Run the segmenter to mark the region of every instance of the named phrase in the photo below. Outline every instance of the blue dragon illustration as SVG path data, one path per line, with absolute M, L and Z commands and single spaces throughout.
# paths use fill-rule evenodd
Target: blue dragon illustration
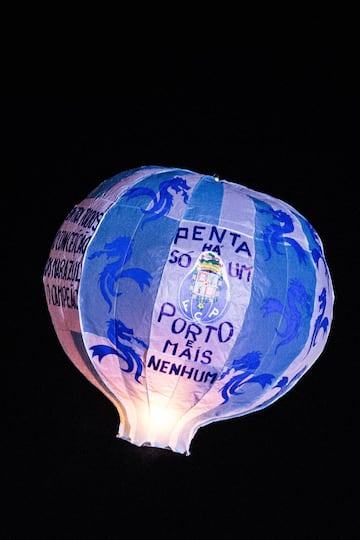
M 297 337 L 302 325 L 303 311 L 309 316 L 311 315 L 311 307 L 310 305 L 311 297 L 306 291 L 304 286 L 297 278 L 290 281 L 287 293 L 287 307 L 279 300 L 275 298 L 269 298 L 265 299 L 261 308 L 264 316 L 274 313 L 280 313 L 284 319 L 286 324 L 284 331 L 280 332 L 277 328 L 276 330 L 277 334 L 284 339 L 278 343 L 275 350 L 275 354 L 280 346 L 287 344 Z
M 271 259 L 271 250 L 274 250 L 278 254 L 282 256 L 283 252 L 279 250 L 279 245 L 290 245 L 295 249 L 300 263 L 306 263 L 306 253 L 299 243 L 294 239 L 283 234 L 294 232 L 294 227 L 293 222 L 289 214 L 281 210 L 266 209 L 260 209 L 260 213 L 266 213 L 271 214 L 273 218 L 277 223 L 272 223 L 271 225 L 267 225 L 264 230 L 263 235 L 265 246 L 267 253 L 267 260 Z
M 313 247 L 311 251 L 312 256 L 318 269 L 319 267 L 319 261 L 321 260 L 324 266 L 325 272 L 325 274 L 329 281 L 329 270 L 323 251 L 320 241 L 319 237 L 314 227 L 309 223 L 308 222 L 308 226 L 310 230 L 311 236 L 313 240 L 316 247 Z
M 119 359 L 119 368 L 123 371 L 132 373 L 135 367 L 135 379 L 138 383 L 142 373 L 143 365 L 139 355 L 130 344 L 135 341 L 145 349 L 149 348 L 144 342 L 133 335 L 133 330 L 125 326 L 125 325 L 120 319 L 110 319 L 107 323 L 108 326 L 107 337 L 116 348 L 106 345 L 97 345 L 90 347 L 93 357 L 97 357 L 100 364 L 104 357 L 111 354 L 116 355 Z M 121 361 L 125 361 L 126 367 L 123 367 Z
M 139 268 L 131 268 L 123 269 L 132 257 L 132 243 L 130 237 L 119 237 L 112 242 L 105 244 L 103 250 L 97 251 L 90 255 L 88 259 L 93 259 L 100 256 L 105 255 L 107 259 L 116 259 L 106 264 L 99 277 L 100 289 L 105 300 L 109 307 L 108 312 L 110 313 L 112 306 L 112 302 L 111 297 L 117 297 L 121 295 L 121 291 L 117 292 L 117 288 L 118 280 L 125 278 L 131 279 L 135 281 L 143 292 L 145 286 L 150 286 L 151 274 L 143 269 Z
M 268 399 L 258 405 L 254 410 L 254 411 L 260 408 L 263 408 L 269 405 L 276 399 L 277 399 L 287 391 L 290 387 L 294 385 L 297 380 L 306 372 L 307 366 L 305 365 L 290 379 L 286 376 L 281 377 L 281 379 L 271 388 L 274 389 L 278 388 L 280 390 L 274 395 L 273 395 Z
M 239 359 L 234 360 L 231 366 L 221 374 L 220 379 L 221 380 L 233 370 L 236 372 L 242 372 L 232 377 L 222 388 L 221 394 L 223 398 L 222 404 L 228 402 L 231 397 L 239 395 L 243 393 L 242 389 L 245 384 L 252 383 L 259 383 L 264 389 L 266 385 L 270 385 L 275 377 L 271 374 L 267 373 L 256 375 L 252 375 L 260 365 L 261 353 L 257 351 L 253 351 L 246 354 Z
M 329 321 L 328 317 L 324 317 L 324 313 L 326 308 L 326 290 L 327 289 L 323 288 L 318 298 L 319 302 L 319 309 L 320 313 L 317 318 L 315 322 L 314 330 L 311 339 L 310 348 L 316 345 L 316 340 L 319 332 L 322 328 L 324 335 L 327 331 L 329 326 Z
M 175 193 L 181 193 L 185 204 L 188 202 L 188 194 L 187 192 L 190 188 L 185 179 L 176 176 L 169 180 L 164 181 L 160 183 L 158 193 L 147 187 L 136 187 L 129 189 L 129 191 L 125 193 L 124 197 L 131 199 L 140 196 L 149 196 L 152 202 L 152 206 L 147 209 L 142 209 L 143 213 L 148 215 L 147 219 L 143 220 L 141 227 L 143 227 L 146 222 L 157 219 L 167 214 L 173 205 L 173 195 L 168 191 L 171 189 L 175 191 Z

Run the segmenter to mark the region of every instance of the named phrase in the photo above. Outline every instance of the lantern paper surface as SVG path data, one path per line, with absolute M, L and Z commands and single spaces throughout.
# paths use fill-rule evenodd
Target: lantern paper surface
M 83 375 L 112 401 L 119 414 L 119 437 L 139 446 L 154 446 L 189 455 L 192 440 L 199 428 L 213 422 L 242 416 L 267 407 L 293 387 L 321 354 L 327 341 L 333 316 L 334 291 L 321 240 L 307 219 L 285 202 L 235 183 L 187 170 L 155 166 L 143 166 L 119 174 L 103 182 L 69 212 L 53 241 L 43 277 L 46 299 L 54 328 L 65 352 Z

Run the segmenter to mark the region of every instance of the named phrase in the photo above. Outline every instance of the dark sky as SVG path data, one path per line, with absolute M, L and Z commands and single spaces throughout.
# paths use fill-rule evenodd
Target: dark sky
M 2 258 L 4 294 L 6 338 L 6 425 L 4 443 L 10 457 L 3 461 L 4 540 L 46 539 L 109 540 L 132 536 L 164 538 L 203 538 L 207 537 L 289 539 L 348 538 L 359 517 L 355 508 L 359 450 L 357 405 L 359 366 L 356 341 L 356 284 L 358 221 L 356 143 L 358 129 L 353 54 L 345 48 L 324 44 L 312 50 L 272 50 L 268 47 L 231 51 L 221 47 L 199 53 L 156 57 L 152 63 L 133 66 L 129 74 L 124 67 L 112 84 L 104 84 L 104 94 L 71 94 L 14 93 L 2 96 L 3 159 L 7 194 L 3 205 L 4 249 L 11 257 Z M 290 392 L 263 411 L 204 427 L 196 434 L 188 457 L 162 449 L 139 448 L 116 438 L 118 419 L 113 405 L 78 372 L 61 348 L 49 318 L 42 285 L 42 274 L 52 240 L 68 212 L 102 181 L 118 173 L 142 165 L 175 166 L 218 176 L 285 200 L 308 218 L 322 239 L 336 294 L 333 323 L 326 348 L 312 368 Z M 10 261 L 16 260 L 15 275 Z M 24 521 L 27 533 L 20 532 Z

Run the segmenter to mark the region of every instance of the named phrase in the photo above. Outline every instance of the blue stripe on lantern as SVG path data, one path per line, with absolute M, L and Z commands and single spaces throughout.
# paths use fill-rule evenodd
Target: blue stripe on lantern
M 106 321 L 110 318 L 119 319 L 132 329 L 137 337 L 145 341 L 149 340 L 151 325 L 151 315 L 154 302 L 154 291 L 157 291 L 162 275 L 162 269 L 169 255 L 169 249 L 179 224 L 176 219 L 171 219 L 166 216 L 171 207 L 171 198 L 173 191 L 170 186 L 162 195 L 158 190 L 162 184 L 184 175 L 195 174 L 181 169 L 173 169 L 163 172 L 154 172 L 153 167 L 149 167 L 149 174 L 130 188 L 107 212 L 97 230 L 88 249 L 83 269 L 81 302 L 86 302 L 83 320 L 84 330 L 105 337 L 107 332 Z M 119 276 L 124 269 L 127 273 L 126 279 L 116 278 L 116 292 L 122 295 L 113 296 L 100 288 L 101 275 L 105 284 L 111 282 L 112 276 L 105 277 L 108 267 L 114 275 Z M 105 246 L 118 241 L 121 250 L 128 249 L 127 260 L 120 252 L 106 250 Z M 120 261 L 122 256 L 124 260 L 123 265 L 115 268 L 116 260 Z M 148 279 L 141 281 L 141 277 L 149 275 Z M 117 182 L 111 183 L 111 187 Z
M 266 242 L 268 233 L 275 232 L 278 223 L 274 218 L 274 212 L 269 204 L 254 198 L 256 210 L 255 259 L 255 269 L 252 293 L 242 329 L 228 359 L 227 368 L 234 366 L 233 372 L 236 377 L 236 366 L 240 366 L 242 375 L 237 375 L 237 390 L 226 403 L 217 408 L 219 416 L 237 411 L 240 405 L 246 407 L 270 388 L 303 349 L 309 336 L 309 328 L 314 306 L 315 272 L 310 257 L 292 237 L 280 234 L 270 242 L 270 253 Z M 287 322 L 290 326 L 293 319 L 295 323 L 292 333 L 281 337 L 276 333 L 285 331 Z M 308 294 L 299 301 L 306 299 L 307 303 L 300 306 L 296 303 L 298 293 Z M 296 217 L 287 210 L 286 214 L 290 222 Z M 260 329 L 254 335 L 254 328 Z M 298 325 L 296 317 L 300 317 Z M 282 311 L 277 310 L 281 307 Z
M 217 225 L 221 212 L 223 193 L 223 184 L 211 176 L 203 176 L 192 192 L 191 197 L 185 211 L 183 219 L 191 221 L 203 222 L 209 224 Z
M 264 350 L 264 359 L 262 366 L 264 370 L 271 370 L 275 376 L 279 375 L 303 349 L 309 336 L 309 328 L 314 306 L 314 296 L 316 277 L 316 273 L 309 254 L 293 235 L 295 215 L 287 208 L 273 208 L 264 202 L 254 199 L 257 212 L 257 218 L 256 230 L 261 231 L 261 241 L 255 239 L 263 259 L 261 264 L 271 284 L 260 307 L 263 321 L 269 334 L 273 336 L 271 344 L 268 344 L 268 351 Z M 276 234 L 270 240 L 270 255 L 267 248 L 266 237 Z M 277 313 L 274 309 L 282 304 L 282 313 Z M 281 336 L 276 332 L 283 332 L 287 328 L 288 332 Z M 282 219 L 287 220 L 279 222 L 279 211 Z M 257 283 L 256 275 L 253 283 Z M 255 271 L 258 266 L 255 262 Z

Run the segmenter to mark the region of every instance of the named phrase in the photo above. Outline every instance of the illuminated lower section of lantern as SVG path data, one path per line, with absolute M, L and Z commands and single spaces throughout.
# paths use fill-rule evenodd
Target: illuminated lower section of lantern
M 155 439 L 159 436 L 161 437 L 163 433 L 166 433 L 175 420 L 175 414 L 168 409 L 163 409 L 160 407 L 153 406 L 149 412 L 148 420 L 149 422 L 149 432 L 151 439 Z
M 153 446 L 158 446 L 158 445 L 166 447 L 168 444 L 168 436 L 177 420 L 177 416 L 176 412 L 167 407 L 163 407 L 160 405 L 152 405 L 148 412 L 147 421 L 148 442 Z
M 122 438 L 138 446 L 147 446 L 170 449 L 177 452 L 187 454 L 190 452 L 188 447 L 180 447 L 177 442 L 173 439 L 172 435 L 176 430 L 177 426 L 181 423 L 181 413 L 167 406 L 163 406 L 159 403 L 150 405 L 139 404 L 136 417 L 132 419 L 131 426 L 129 422 L 125 422 L 124 417 L 120 416 L 120 421 L 118 434 L 118 438 Z

